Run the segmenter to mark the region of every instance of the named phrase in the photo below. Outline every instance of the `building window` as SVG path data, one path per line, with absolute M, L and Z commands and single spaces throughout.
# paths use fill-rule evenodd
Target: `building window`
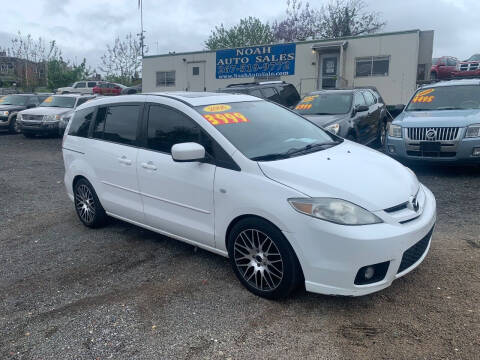
M 159 87 L 168 87 L 175 86 L 175 71 L 159 71 L 157 72 L 156 73 L 156 86 Z
M 373 57 L 368 57 L 356 58 L 356 69 L 355 76 L 358 77 L 381 76 L 388 76 L 389 72 L 389 66 L 390 56 L 381 56 L 375 57 L 371 56 Z
M 198 76 L 199 74 L 199 67 L 193 67 L 192 70 L 192 75 L 194 76 Z

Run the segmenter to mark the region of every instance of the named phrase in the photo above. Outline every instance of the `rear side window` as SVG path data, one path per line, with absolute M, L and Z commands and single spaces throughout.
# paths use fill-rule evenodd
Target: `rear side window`
M 166 107 L 153 105 L 149 108 L 147 146 L 150 149 L 167 153 L 170 153 L 172 146 L 178 143 L 191 142 L 199 143 L 204 146 L 207 152 L 211 152 L 211 140 L 207 138 L 206 134 L 202 134 L 202 130 L 198 124 L 188 117 L 180 112 Z
M 81 105 L 87 101 L 88 100 L 90 99 L 88 98 L 79 98 L 77 101 L 76 107 L 80 106 Z
M 277 102 L 279 101 L 279 97 L 277 92 L 274 88 L 270 87 L 265 87 L 267 88 L 263 88 L 262 91 L 264 93 L 264 97 L 272 101 Z
M 283 86 L 278 89 L 280 97 L 283 99 L 283 103 L 288 106 L 292 106 L 296 104 L 300 99 L 300 97 L 296 89 L 293 85 L 289 84 L 290 85 Z
M 360 92 L 356 92 L 355 94 L 354 92 L 354 105 L 357 106 L 362 106 L 367 105 L 365 100 L 363 96 Z
M 93 118 L 95 111 L 95 107 L 84 109 L 75 112 L 70 126 L 68 135 L 82 137 L 88 137 L 89 128 Z
M 100 108 L 97 117 L 93 132 L 93 137 L 105 140 L 128 145 L 135 145 L 137 141 L 137 131 L 139 122 L 140 108 L 138 105 L 116 105 L 105 108 Z
M 254 96 L 259 98 L 263 98 L 263 96 L 260 90 L 258 89 L 253 89 L 249 91 L 249 95 Z

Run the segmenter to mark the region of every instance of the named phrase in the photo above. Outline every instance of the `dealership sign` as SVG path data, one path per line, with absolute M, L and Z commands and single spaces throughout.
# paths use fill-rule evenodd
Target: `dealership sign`
M 241 48 L 220 50 L 216 51 L 216 78 L 221 79 L 255 77 L 293 75 L 295 70 L 295 66 L 296 44 L 280 44 L 276 45 L 269 45 Z

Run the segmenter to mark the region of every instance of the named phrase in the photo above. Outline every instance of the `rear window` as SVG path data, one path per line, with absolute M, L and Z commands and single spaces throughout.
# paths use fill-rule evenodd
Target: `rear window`
M 344 114 L 350 111 L 352 100 L 352 93 L 326 93 L 324 94 L 315 94 L 304 97 L 300 103 L 295 107 L 295 111 L 303 115 L 321 115 Z
M 480 86 L 476 85 L 459 85 L 457 86 L 445 86 L 420 90 L 415 95 L 411 100 L 406 109 L 406 111 L 419 111 L 442 110 L 471 109 L 480 109 Z

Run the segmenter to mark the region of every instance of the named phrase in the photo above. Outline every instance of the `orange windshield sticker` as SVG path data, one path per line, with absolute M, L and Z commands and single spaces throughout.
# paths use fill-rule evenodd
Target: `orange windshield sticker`
M 215 126 L 219 125 L 235 123 L 249 122 L 249 121 L 243 114 L 236 112 L 226 112 L 226 113 L 204 114 L 203 117 L 213 125 Z
M 307 110 L 312 108 L 312 104 L 306 104 L 300 103 L 302 104 L 298 104 L 295 108 L 295 109 L 300 110 Z
M 430 94 L 434 92 L 436 90 L 434 89 L 426 89 L 428 90 L 421 91 L 416 94 L 412 100 L 413 103 L 425 103 L 423 102 L 429 103 L 433 101 L 435 97 L 434 95 L 427 96 Z
M 231 109 L 231 107 L 230 105 L 222 104 L 218 104 L 214 105 L 210 105 L 203 108 L 203 111 L 208 112 L 223 112 Z
M 0 103 L 5 101 L 6 96 L 2 96 L 4 97 L 0 97 Z
M 301 102 L 304 103 L 308 103 L 314 101 L 314 99 L 318 97 L 318 95 L 311 95 L 313 96 L 308 96 L 304 98 Z
M 43 101 L 46 103 L 51 103 L 53 101 L 53 97 L 51 96 L 49 97 L 48 97 Z

